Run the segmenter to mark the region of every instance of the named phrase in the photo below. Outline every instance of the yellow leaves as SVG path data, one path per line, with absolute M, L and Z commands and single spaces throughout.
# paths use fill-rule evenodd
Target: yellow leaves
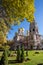
M 34 0 L 3 0 L 4 3 L 3 3 L 3 6 L 8 9 L 6 10 L 9 13 L 9 16 L 13 17 L 12 16 L 15 16 L 17 18 L 18 17 L 18 19 L 23 17 L 24 19 L 25 17 L 28 18 L 30 15 L 28 13 L 32 12 L 32 14 L 34 14 Z M 4 1 L 6 1 L 6 3 Z M 27 13 L 27 12 L 29 12 Z M 5 6 L 4 6 L 5 5 Z M 8 10 L 8 11 L 7 10 Z M 22 17 L 21 17 L 22 16 Z
M 20 25 L 20 21 L 18 19 L 17 24 Z
M 8 30 L 6 24 L 4 23 L 4 19 L 0 18 L 0 31 L 4 31 L 3 32 L 5 35 L 7 31 Z
M 6 43 L 6 38 L 2 31 L 0 31 L 0 44 Z
M 17 24 L 19 25 L 22 20 L 23 22 L 24 18 L 26 18 L 28 22 L 32 22 L 34 18 L 34 10 L 35 12 L 34 4 L 34 0 L 2 0 L 2 5 L 1 5 L 4 9 L 4 10 L 3 14 L 5 11 L 6 15 L 5 13 L 6 17 L 2 17 L 2 19 L 0 25 L 0 30 L 3 31 L 3 32 L 5 35 L 7 31 L 8 32 L 11 25 L 14 24 L 14 25 Z M 2 13 L 2 12 L 1 11 L 1 13 Z M 2 27 L 3 27 L 3 28 L 2 29 Z
M 28 23 L 30 20 L 30 23 L 32 23 L 34 19 L 34 15 L 30 15 L 27 19 Z

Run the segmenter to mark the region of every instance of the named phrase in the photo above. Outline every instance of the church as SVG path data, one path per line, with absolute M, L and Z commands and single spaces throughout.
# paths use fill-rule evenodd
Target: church
M 43 47 L 41 40 L 42 40 L 43 36 L 39 34 L 38 27 L 37 23 L 35 21 L 35 19 L 31 24 L 30 22 L 29 31 L 28 30 L 26 35 L 24 35 L 24 28 L 20 28 L 17 33 L 16 33 L 14 38 L 13 39 L 13 44 L 11 46 L 12 49 L 16 50 L 17 49 L 17 45 L 19 45 L 21 49 L 21 44 L 24 44 L 24 49 L 42 49 Z

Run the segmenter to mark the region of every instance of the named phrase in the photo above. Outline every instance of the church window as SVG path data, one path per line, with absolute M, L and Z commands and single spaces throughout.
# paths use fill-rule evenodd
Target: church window
M 35 31 L 35 29 L 32 30 Z

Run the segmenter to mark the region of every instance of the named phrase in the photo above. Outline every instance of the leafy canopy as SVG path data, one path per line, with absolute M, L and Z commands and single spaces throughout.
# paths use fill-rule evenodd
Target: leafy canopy
M 25 18 L 27 18 L 27 20 L 31 22 L 33 20 L 34 16 L 34 0 L 3 0 L 2 3 L 2 5 L 6 13 L 6 16 L 10 17 L 8 18 L 14 20 L 15 21 L 19 21 L 17 20 L 21 21 Z M 11 22 L 11 21 L 10 20 L 10 22 Z
M 27 20 L 27 21 L 32 22 L 34 18 L 34 9 L 35 11 L 34 6 L 34 0 L 0 0 L 0 32 L 1 30 L 4 34 L 5 36 L 6 34 L 9 30 L 10 29 L 12 24 L 16 25 L 17 24 L 18 24 L 24 20 L 25 17 Z
M 4 32 L 0 31 L 0 44 L 6 43 L 6 38 L 3 33 Z

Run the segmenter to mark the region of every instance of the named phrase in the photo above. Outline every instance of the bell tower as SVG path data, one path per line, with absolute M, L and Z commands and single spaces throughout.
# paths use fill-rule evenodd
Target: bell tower
M 30 30 L 29 30 L 31 34 L 38 34 L 38 26 L 36 22 L 35 21 L 34 19 L 32 23 L 30 23 Z
M 40 39 L 38 30 L 38 26 L 36 22 L 35 21 L 34 19 L 32 23 L 30 23 L 30 27 L 29 31 L 30 41 L 29 39 L 30 43 L 29 41 L 31 47 L 34 46 L 38 46 L 36 45 L 40 44 Z

